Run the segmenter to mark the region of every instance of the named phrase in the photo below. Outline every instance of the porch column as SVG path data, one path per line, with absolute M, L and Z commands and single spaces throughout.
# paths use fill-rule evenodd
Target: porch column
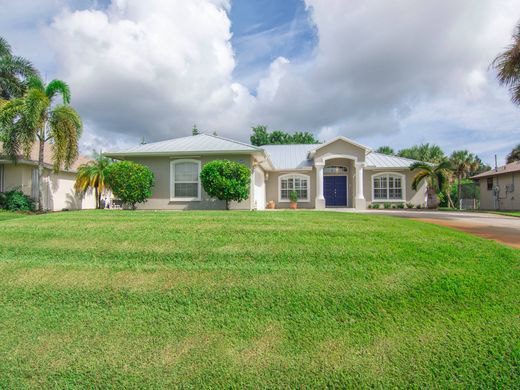
M 356 181 L 356 186 L 355 209 L 366 209 L 366 201 L 364 197 L 363 191 L 364 187 L 364 171 L 365 163 L 355 163 L 356 175 L 355 179 Z
M 325 200 L 323 190 L 323 173 L 324 165 L 326 165 L 322 162 L 320 163 L 315 163 L 316 173 L 316 193 L 315 208 L 318 209 L 324 209 L 325 207 Z

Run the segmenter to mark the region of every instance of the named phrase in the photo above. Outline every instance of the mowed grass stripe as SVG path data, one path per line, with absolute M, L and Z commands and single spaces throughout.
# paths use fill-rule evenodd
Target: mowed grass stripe
M 0 386 L 13 388 L 36 387 L 252 387 L 374 386 L 379 387 L 513 387 L 519 380 L 520 335 L 519 289 L 520 251 L 451 230 L 414 221 L 364 215 L 310 212 L 278 212 L 274 213 L 224 212 L 151 213 L 145 212 L 69 212 L 6 221 L 0 224 L 0 340 Z

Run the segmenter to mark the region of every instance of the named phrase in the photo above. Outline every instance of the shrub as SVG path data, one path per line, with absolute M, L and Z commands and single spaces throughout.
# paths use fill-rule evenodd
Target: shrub
M 373 205 L 372 203 L 372 208 L 375 209 L 379 209 L 380 208 L 380 204 L 374 203 Z
M 30 212 L 35 210 L 35 205 L 33 200 L 29 196 L 25 195 L 21 190 L 15 189 L 4 193 L 0 193 L 0 209 L 4 209 L 10 211 L 15 211 Z
M 297 203 L 298 199 L 298 195 L 296 191 L 291 191 L 290 194 L 290 201 L 293 203 Z
M 122 161 L 113 164 L 106 168 L 106 180 L 114 195 L 124 203 L 130 205 L 134 210 L 136 204 L 145 202 L 152 194 L 151 190 L 154 182 L 154 174 L 149 168 L 129 161 Z
M 400 204 L 397 204 L 397 208 L 400 209 L 404 209 L 405 207 L 406 206 L 402 203 L 398 203 Z
M 417 209 L 421 209 L 422 208 L 421 204 L 417 204 L 416 207 Z
M 414 208 L 414 204 L 410 202 L 408 202 L 407 204 L 406 202 L 406 206 L 409 210 L 410 209 Z
M 201 183 L 205 191 L 210 197 L 225 201 L 226 205 L 226 210 L 229 210 L 229 201 L 235 201 L 240 202 L 248 198 L 250 189 L 251 173 L 250 169 L 240 163 L 227 160 L 215 160 L 205 164 L 200 174 Z
M 387 202 L 386 202 L 383 204 L 385 210 L 386 209 L 390 209 L 391 207 L 391 203 Z

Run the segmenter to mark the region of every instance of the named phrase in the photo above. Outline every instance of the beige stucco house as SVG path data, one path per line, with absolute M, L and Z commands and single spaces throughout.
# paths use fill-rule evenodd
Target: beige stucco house
M 338 137 L 322 144 L 302 145 L 267 145 L 260 147 L 213 135 L 202 134 L 192 136 L 141 145 L 122 151 L 104 153 L 108 157 L 136 162 L 150 167 L 155 175 L 155 184 L 151 199 L 137 207 L 144 209 L 224 209 L 224 202 L 209 198 L 201 186 L 199 174 L 205 163 L 217 159 L 229 159 L 243 164 L 252 170 L 250 197 L 245 201 L 230 205 L 234 209 L 265 209 L 267 202 L 274 201 L 277 208 L 289 208 L 289 192 L 296 191 L 299 197 L 298 208 L 321 209 L 333 207 L 364 209 L 371 203 L 408 203 L 426 205 L 426 184 L 417 191 L 411 189 L 413 173 L 408 169 L 413 160 L 376 153 L 369 148 L 345 137 Z
M 95 209 L 95 197 L 93 193 L 79 194 L 74 190 L 74 186 L 77 169 L 80 165 L 89 161 L 87 157 L 80 156 L 74 164 L 67 170 L 63 169 L 56 173 L 52 168 L 52 145 L 46 145 L 44 151 L 43 197 L 43 208 L 47 211 L 53 211 L 87 209 Z M 38 193 L 38 146 L 35 144 L 28 158 L 20 155 L 16 163 L 14 163 L 2 153 L 1 143 L 0 145 L 0 193 L 14 189 L 18 189 L 33 199 L 37 199 Z
M 480 191 L 480 208 L 484 210 L 520 210 L 520 160 L 480 174 L 471 178 L 479 183 Z

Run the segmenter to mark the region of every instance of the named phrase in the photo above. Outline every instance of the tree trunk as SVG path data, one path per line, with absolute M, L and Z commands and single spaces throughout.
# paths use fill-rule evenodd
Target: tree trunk
M 38 167 L 38 197 L 37 201 L 38 207 L 38 211 L 42 212 L 44 211 L 43 206 L 43 182 L 44 158 L 44 154 L 45 140 L 42 138 L 40 138 L 39 143 Z
M 100 197 L 99 192 L 97 187 L 95 187 L 96 206 L 96 209 L 99 209 L 100 207 Z
M 462 200 L 461 196 L 462 188 L 461 180 L 461 176 L 459 173 L 458 178 L 458 187 L 457 191 L 458 195 L 458 205 L 459 211 L 462 207 L 460 206 L 462 205 L 461 200 Z
M 451 208 L 455 208 L 455 206 L 451 197 L 451 195 L 449 191 L 447 191 L 446 194 L 448 201 L 448 206 Z
M 225 202 L 226 206 L 226 210 L 229 210 L 229 202 L 227 199 Z

